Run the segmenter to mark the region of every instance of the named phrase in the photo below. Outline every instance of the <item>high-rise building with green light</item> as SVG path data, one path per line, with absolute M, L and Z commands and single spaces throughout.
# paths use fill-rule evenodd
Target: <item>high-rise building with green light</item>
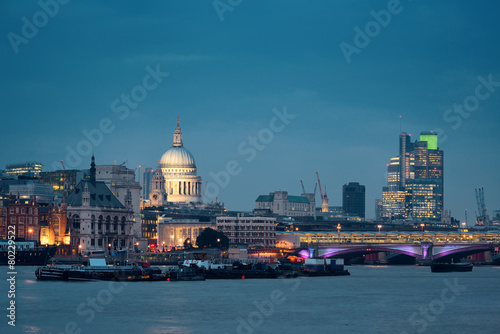
M 382 211 L 381 217 L 389 220 L 410 218 L 421 220 L 440 220 L 443 212 L 444 194 L 444 152 L 438 148 L 437 133 L 433 132 L 422 132 L 419 139 L 412 143 L 410 134 L 402 133 L 400 137 L 400 156 L 392 158 L 388 165 L 387 186 L 383 188 Z

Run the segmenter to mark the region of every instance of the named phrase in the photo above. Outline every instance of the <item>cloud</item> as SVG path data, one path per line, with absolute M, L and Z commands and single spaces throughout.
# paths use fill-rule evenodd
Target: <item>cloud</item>
M 186 55 L 170 53 L 165 54 L 144 54 L 125 58 L 125 61 L 129 63 L 142 62 L 160 62 L 164 63 L 185 62 L 199 62 L 214 61 L 222 59 L 216 56 L 204 55 L 192 54 Z

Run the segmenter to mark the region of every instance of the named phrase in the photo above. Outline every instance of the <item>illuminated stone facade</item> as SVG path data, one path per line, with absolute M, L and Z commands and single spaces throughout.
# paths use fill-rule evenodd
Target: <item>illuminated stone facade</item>
M 72 254 L 77 254 L 97 250 L 105 250 L 112 251 L 128 249 L 130 251 L 134 250 L 134 243 L 138 242 L 137 237 L 133 232 L 134 220 L 134 213 L 131 193 L 129 189 L 123 197 L 125 204 L 121 203 L 103 181 L 96 181 L 96 169 L 93 156 L 90 171 L 90 178 L 86 180 L 81 181 L 66 198 L 68 223 L 70 228 L 71 247 Z
M 288 195 L 288 191 L 278 191 L 265 195 L 261 195 L 256 199 L 255 210 L 254 210 L 256 214 L 272 214 L 287 217 L 303 217 L 307 216 L 314 217 L 316 215 L 314 194 L 305 193 L 300 196 L 296 196 Z
M 225 234 L 229 239 L 229 243 L 244 243 L 251 247 L 255 247 L 274 248 L 276 244 L 276 218 L 262 217 L 250 217 L 241 216 L 237 217 L 217 217 L 217 230 Z
M 184 246 L 184 242 L 189 239 L 191 244 L 195 245 L 197 237 L 207 228 L 216 229 L 216 223 L 208 221 L 206 222 L 201 222 L 197 219 L 177 219 L 158 217 L 158 245 L 161 247 L 175 247 Z

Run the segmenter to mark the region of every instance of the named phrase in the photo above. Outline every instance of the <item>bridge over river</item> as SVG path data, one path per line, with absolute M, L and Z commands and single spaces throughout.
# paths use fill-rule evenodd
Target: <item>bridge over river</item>
M 500 261 L 500 231 L 480 232 L 423 232 L 384 232 L 380 233 L 374 232 L 285 232 L 277 233 L 277 247 L 284 248 L 302 248 L 299 254 L 303 257 L 333 257 L 351 259 L 372 254 L 381 254 L 381 258 L 367 256 L 371 259 L 387 261 L 401 255 L 414 258 L 417 262 L 427 264 L 433 261 L 450 261 L 452 258 L 456 260 L 473 254 L 482 254 L 483 262 L 489 262 Z

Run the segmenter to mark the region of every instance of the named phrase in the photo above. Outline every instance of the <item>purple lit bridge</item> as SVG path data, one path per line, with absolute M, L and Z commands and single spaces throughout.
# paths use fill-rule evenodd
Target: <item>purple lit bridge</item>
M 318 247 L 304 249 L 299 252 L 300 256 L 305 258 L 314 257 L 321 257 L 328 258 L 332 257 L 339 258 L 350 259 L 369 254 L 385 252 L 392 256 L 400 254 L 415 258 L 418 262 L 422 263 L 436 261 L 448 261 L 452 259 L 459 259 L 471 255 L 490 251 L 493 252 L 498 251 L 500 244 L 486 243 L 450 243 L 442 244 L 426 242 L 420 243 L 399 244 L 391 243 L 374 243 L 344 244 L 344 243 L 324 245 L 310 245 Z

